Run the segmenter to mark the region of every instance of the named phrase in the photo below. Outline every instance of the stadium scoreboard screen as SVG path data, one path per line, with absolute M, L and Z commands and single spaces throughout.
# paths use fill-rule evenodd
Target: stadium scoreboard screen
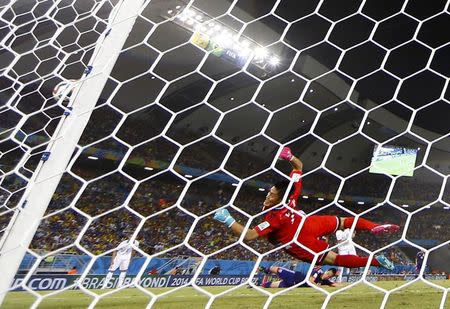
M 399 146 L 376 146 L 374 150 L 370 168 L 371 173 L 387 174 L 392 175 L 413 176 L 414 170 L 417 154 L 419 150 L 418 148 L 407 148 Z

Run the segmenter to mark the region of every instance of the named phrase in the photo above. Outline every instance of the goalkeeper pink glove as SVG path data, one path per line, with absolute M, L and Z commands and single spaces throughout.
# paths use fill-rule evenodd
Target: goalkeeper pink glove
M 289 161 L 291 161 L 294 157 L 292 153 L 290 148 L 288 147 L 284 147 L 282 151 L 279 156 L 279 159 Z

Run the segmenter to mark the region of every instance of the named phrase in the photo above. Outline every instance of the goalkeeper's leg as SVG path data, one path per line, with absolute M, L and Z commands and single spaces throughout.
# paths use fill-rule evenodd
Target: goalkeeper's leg
M 340 266 L 351 268 L 364 267 L 366 266 L 369 259 L 369 257 L 364 257 L 356 255 L 340 255 L 330 250 L 325 257 L 322 262 L 324 264 Z M 380 266 L 385 268 L 389 270 L 394 270 L 394 264 L 382 255 L 375 257 L 370 264 L 372 266 Z
M 347 217 L 345 218 L 341 218 L 340 228 L 343 229 L 351 228 L 355 220 L 357 220 L 355 230 L 364 230 L 369 231 L 373 234 L 389 233 L 393 233 L 397 232 L 400 228 L 398 225 L 392 224 L 379 224 L 363 218 Z

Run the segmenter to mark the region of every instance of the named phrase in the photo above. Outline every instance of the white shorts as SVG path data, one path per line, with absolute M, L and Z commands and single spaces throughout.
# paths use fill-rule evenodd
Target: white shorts
M 130 261 L 130 258 L 125 257 L 127 258 L 116 257 L 113 262 L 111 266 L 108 270 L 110 271 L 114 271 L 118 269 L 119 267 L 120 271 L 124 271 L 128 270 L 129 265 Z
M 357 255 L 356 252 L 356 250 L 354 246 L 345 246 L 347 247 L 340 249 L 342 248 L 338 248 L 338 251 L 339 255 Z

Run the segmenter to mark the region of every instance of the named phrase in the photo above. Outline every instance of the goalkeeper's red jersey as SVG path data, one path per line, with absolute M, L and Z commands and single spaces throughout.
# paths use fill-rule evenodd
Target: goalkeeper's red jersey
M 301 210 L 297 213 L 284 206 L 280 206 L 272 209 L 266 214 L 262 223 L 254 228 L 260 236 L 266 236 L 269 242 L 277 246 L 291 242 L 293 240 L 298 228 L 305 213 Z M 298 235 L 297 240 L 315 252 L 319 252 L 328 248 L 328 244 L 324 241 L 317 238 L 323 235 L 327 235 L 337 229 L 338 221 L 336 216 L 312 216 L 307 218 L 300 234 Z M 291 176 L 294 182 L 294 191 L 289 198 L 288 204 L 292 209 L 297 209 L 297 200 L 301 193 L 302 186 L 301 171 L 292 171 Z M 293 243 L 283 248 L 287 253 L 299 259 L 307 261 L 311 261 L 314 256 L 308 251 Z M 320 256 L 318 262 L 322 262 L 323 256 Z
M 277 246 L 291 242 L 294 238 L 302 219 L 301 215 L 292 211 L 283 205 L 282 207 L 275 208 L 268 212 L 264 218 L 264 221 L 255 227 L 256 232 L 261 236 L 267 237 L 268 241 Z M 305 222 L 297 238 L 297 241 L 314 252 L 318 253 L 328 249 L 328 243 L 320 238 L 325 235 L 329 235 L 335 232 L 339 226 L 339 218 L 335 216 L 310 216 L 305 219 Z M 293 243 L 283 248 L 289 254 L 304 261 L 312 261 L 315 256 L 295 243 Z M 318 257 L 318 263 L 322 262 L 324 254 Z
M 298 214 L 289 210 L 287 207 L 282 206 L 274 208 L 265 215 L 264 219 L 265 221 L 260 224 L 255 228 L 260 236 L 268 236 L 270 242 L 275 244 L 286 243 L 292 240 L 301 221 L 302 217 Z M 294 191 L 290 196 L 288 202 L 288 206 L 295 210 L 298 204 L 297 201 L 301 193 L 302 187 L 302 171 L 292 171 L 290 176 L 294 183 Z M 300 211 L 301 215 L 305 215 L 304 212 Z

